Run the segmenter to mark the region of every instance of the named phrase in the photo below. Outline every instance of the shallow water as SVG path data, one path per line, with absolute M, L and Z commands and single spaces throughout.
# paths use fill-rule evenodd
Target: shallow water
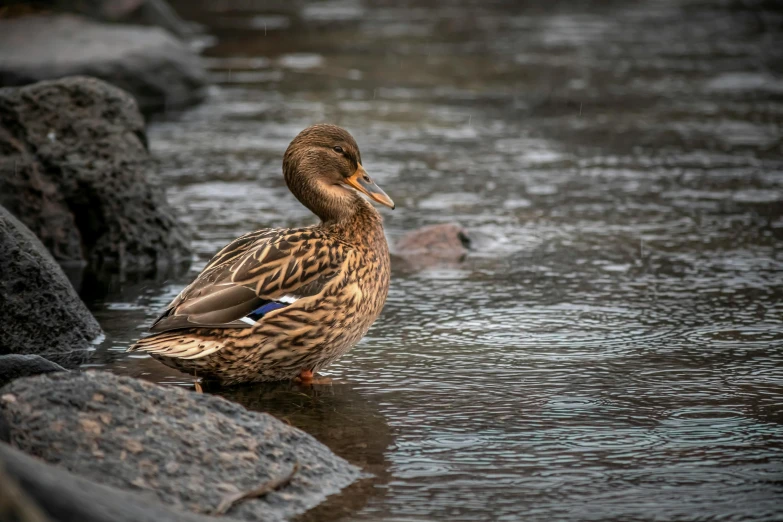
M 366 168 L 397 203 L 397 211 L 384 213 L 390 242 L 425 224 L 457 220 L 473 234 L 475 249 L 463 263 L 413 271 L 397 258 L 385 313 L 358 346 L 326 372 L 335 383 L 309 388 L 287 383 L 220 391 L 228 398 L 289 420 L 373 474 L 302 518 L 306 520 L 674 520 L 781 520 L 783 511 L 783 12 L 772 2 L 607 2 L 587 7 L 581 2 L 361 2 L 348 0 L 289 3 L 233 0 L 219 3 L 173 2 L 184 16 L 205 24 L 216 40 L 205 52 L 215 85 L 205 105 L 152 122 L 149 138 L 171 201 L 192 228 L 197 256 L 190 274 L 169 281 L 120 285 L 91 303 L 108 336 L 90 365 L 162 382 L 186 385 L 192 380 L 143 356 L 122 353 L 217 249 L 241 233 L 261 227 L 310 224 L 314 220 L 285 189 L 280 170 L 282 152 L 295 134 L 309 123 L 327 120 L 347 127 L 359 141 Z

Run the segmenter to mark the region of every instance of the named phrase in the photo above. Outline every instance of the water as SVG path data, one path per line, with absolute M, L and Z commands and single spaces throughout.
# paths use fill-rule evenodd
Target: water
M 92 365 L 164 383 L 188 385 L 192 379 L 124 349 L 221 246 L 240 234 L 260 227 L 309 225 L 314 220 L 285 189 L 281 173 L 281 154 L 294 135 L 310 123 L 327 120 L 347 127 L 358 138 L 366 168 L 397 203 L 397 211 L 383 211 L 390 242 L 418 226 L 456 220 L 473 233 L 475 249 L 463 263 L 414 271 L 396 259 L 386 310 L 365 339 L 327 372 L 334 384 L 308 387 L 287 383 L 220 391 L 225 397 L 289 420 L 373 474 L 304 516 L 302 520 L 782 520 L 783 511 L 783 12 L 775 2 L 553 2 L 336 1 L 289 3 L 233 0 L 219 3 L 174 2 L 183 15 L 206 25 L 216 40 L 204 51 L 216 86 L 204 106 L 152 122 L 149 138 L 171 201 L 192 228 L 197 257 L 190 275 L 166 281 L 126 284 L 91 302 L 108 335 Z

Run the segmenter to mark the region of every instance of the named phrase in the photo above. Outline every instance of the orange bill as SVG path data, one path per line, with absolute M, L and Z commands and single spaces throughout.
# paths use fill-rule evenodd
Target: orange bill
M 346 178 L 346 184 L 367 195 L 370 199 L 393 209 L 395 208 L 395 204 L 383 190 L 372 181 L 361 164 L 360 164 L 355 172 L 350 177 Z

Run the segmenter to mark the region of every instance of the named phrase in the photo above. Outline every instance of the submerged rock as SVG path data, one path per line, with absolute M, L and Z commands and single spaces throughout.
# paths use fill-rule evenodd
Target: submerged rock
M 229 511 L 229 516 L 245 520 L 279 520 L 304 512 L 357 479 L 361 472 L 307 434 L 263 413 L 252 412 L 221 398 L 158 385 L 102 372 L 45 375 L 17 380 L 0 390 L 0 420 L 8 424 L 10 441 L 14 446 L 84 477 L 117 488 L 148 492 L 170 507 L 205 514 L 212 513 L 225 497 L 251 490 L 271 480 L 287 476 L 295 465 L 299 466 L 290 483 L 260 498 L 243 501 Z
M 0 387 L 1 387 L 18 378 L 27 377 L 47 373 L 66 371 L 63 367 L 44 358 L 37 355 L 29 355 L 12 354 L 8 355 L 0 355 Z
M 449 223 L 425 226 L 410 232 L 396 242 L 395 255 L 403 259 L 414 268 L 422 268 L 434 265 L 455 263 L 463 260 L 469 251 L 471 241 L 467 231 L 458 224 Z
M 73 522 L 138 522 L 143 521 L 166 522 L 215 522 L 216 518 L 197 515 L 171 509 L 147 493 L 134 493 L 117 489 L 79 477 L 61 468 L 48 464 L 0 442 L 0 520 L 17 520 L 25 522 Z M 3 518 L 3 509 L 10 502 L 14 503 L 8 518 Z M 220 518 L 221 521 L 230 522 L 235 519 Z M 6 503 L 3 495 L 9 493 Z
M 206 75 L 199 58 L 181 42 L 160 28 L 106 24 L 71 15 L 36 15 L 0 20 L 0 86 L 15 86 L 76 75 L 95 76 L 131 93 L 136 99 L 142 112 L 149 113 L 190 105 L 203 99 Z
M 64 365 L 71 366 L 81 363 L 87 355 L 90 342 L 102 332 L 97 322 L 84 305 L 59 266 L 35 235 L 0 205 L 0 317 L 0 354 L 20 353 L 25 354 L 39 354 Z
M 150 272 L 190 259 L 188 241 L 166 200 L 164 192 L 154 177 L 152 161 L 147 148 L 144 122 L 132 97 L 120 89 L 94 78 L 74 77 L 17 88 L 0 88 L 0 202 L 30 228 L 61 263 L 88 262 L 96 271 L 127 272 Z

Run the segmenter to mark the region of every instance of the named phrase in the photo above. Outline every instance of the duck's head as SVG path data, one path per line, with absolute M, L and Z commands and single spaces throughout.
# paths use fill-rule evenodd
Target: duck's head
M 372 181 L 362 165 L 359 148 L 353 137 L 343 128 L 328 124 L 319 124 L 308 127 L 298 134 L 289 146 L 284 155 L 283 168 L 286 183 L 298 200 L 324 221 L 337 220 L 351 212 L 362 202 L 357 192 L 364 194 L 372 200 L 393 209 L 395 205 L 386 193 Z

